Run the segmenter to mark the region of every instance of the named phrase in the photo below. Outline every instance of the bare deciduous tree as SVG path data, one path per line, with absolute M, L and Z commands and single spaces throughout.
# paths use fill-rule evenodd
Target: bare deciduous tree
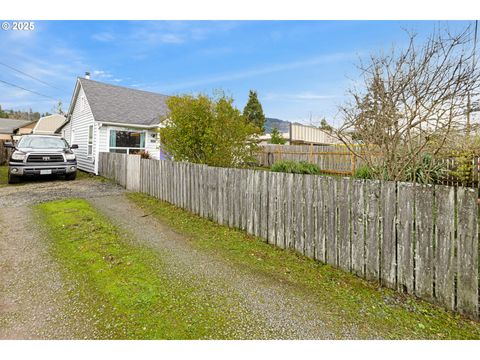
M 374 170 L 376 177 L 394 180 L 403 180 L 407 169 L 418 164 L 425 153 L 435 156 L 454 134 L 465 134 L 467 104 L 469 95 L 473 97 L 478 94 L 480 74 L 473 61 L 474 54 L 470 27 L 459 33 L 453 34 L 446 30 L 435 32 L 423 43 L 419 45 L 415 34 L 407 33 L 409 38 L 408 46 L 403 49 L 392 49 L 390 53 L 370 56 L 367 63 L 361 62 L 359 66 L 361 73 L 361 89 L 355 88 L 348 91 L 354 100 L 340 108 L 345 121 L 336 134 L 353 153 Z

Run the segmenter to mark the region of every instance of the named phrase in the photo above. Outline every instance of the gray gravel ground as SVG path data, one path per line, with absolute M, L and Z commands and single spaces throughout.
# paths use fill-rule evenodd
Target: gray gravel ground
M 80 320 L 81 316 L 80 309 L 76 308 L 67 294 L 68 290 L 62 282 L 57 264 L 50 257 L 44 241 L 33 220 L 32 210 L 26 207 L 0 208 L 0 339 L 69 339 L 81 337 L 83 333 L 88 332 L 88 326 Z
M 338 329 L 338 323 L 335 330 L 331 329 L 328 323 L 328 314 L 323 313 L 316 304 L 315 299 L 310 298 L 289 286 L 257 273 L 231 265 L 218 258 L 194 249 L 186 238 L 147 214 L 123 196 L 89 199 L 93 206 L 105 214 L 135 242 L 158 251 L 173 277 L 187 282 L 191 285 L 213 296 L 228 296 L 231 301 L 232 312 L 239 314 L 239 322 L 232 325 L 238 338 L 277 339 L 309 339 L 356 338 L 356 330 L 351 328 Z
M 58 180 L 48 181 L 41 181 L 35 180 L 26 182 L 19 185 L 0 187 L 0 209 L 4 208 L 22 206 L 28 205 L 65 198 L 87 198 L 113 195 L 118 194 L 124 191 L 121 187 L 109 181 L 101 181 L 96 178 L 84 178 L 73 181 Z M 83 175 L 84 177 L 89 175 Z
M 87 178 L 73 181 L 35 181 L 16 186 L 0 187 L 0 339 L 50 339 L 95 338 L 94 319 L 87 319 L 82 311 L 82 307 L 75 304 L 75 296 L 67 285 L 62 282 L 58 265 L 52 260 L 31 208 L 28 205 L 50 200 L 72 197 L 81 197 L 85 198 L 106 196 L 121 193 L 123 189 L 112 183 Z

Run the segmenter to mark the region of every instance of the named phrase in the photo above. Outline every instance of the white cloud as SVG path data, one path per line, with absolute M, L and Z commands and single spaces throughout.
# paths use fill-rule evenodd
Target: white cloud
M 116 40 L 116 37 L 114 33 L 110 32 L 101 32 L 92 35 L 92 39 L 101 42 L 110 42 Z
M 268 93 L 261 99 L 266 100 L 284 100 L 300 101 L 321 100 L 331 100 L 337 96 L 333 95 L 317 94 L 313 92 L 301 92 L 297 93 Z
M 200 41 L 206 39 L 212 35 L 220 33 L 224 33 L 238 27 L 240 23 L 236 22 L 188 21 L 162 21 L 158 22 L 143 22 L 133 29 L 130 34 L 125 37 L 128 40 L 132 41 L 136 44 L 139 44 L 152 46 L 164 44 L 181 44 L 193 41 Z
M 123 80 L 114 76 L 111 72 L 103 70 L 95 70 L 91 73 L 93 81 L 94 80 L 97 79 L 109 81 L 119 83 L 117 82 L 122 82 Z
M 112 75 L 106 71 L 102 70 L 94 70 L 92 73 L 92 75 L 97 77 L 100 78 L 108 78 L 106 79 L 113 77 L 113 75 Z
M 213 75 L 195 80 L 183 82 L 179 82 L 165 86 L 163 89 L 174 90 L 188 89 L 193 87 L 217 83 L 221 83 L 230 81 L 239 80 L 246 78 L 270 74 L 278 72 L 293 70 L 313 66 L 352 59 L 359 54 L 356 53 L 336 53 L 332 54 L 324 54 L 306 59 L 277 64 L 265 65 L 255 68 L 230 72 L 229 74 L 217 75 Z

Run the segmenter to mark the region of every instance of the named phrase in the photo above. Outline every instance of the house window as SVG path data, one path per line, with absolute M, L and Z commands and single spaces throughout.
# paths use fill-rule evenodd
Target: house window
M 118 153 L 135 154 L 145 149 L 145 132 L 136 131 L 110 130 L 110 152 Z
M 87 156 L 90 157 L 92 156 L 93 148 L 93 125 L 90 125 L 88 128 L 88 137 L 87 152 Z

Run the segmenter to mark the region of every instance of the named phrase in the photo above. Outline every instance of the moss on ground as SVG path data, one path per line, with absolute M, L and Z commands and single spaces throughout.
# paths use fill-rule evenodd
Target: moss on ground
M 0 166 L 0 187 L 6 186 L 8 183 L 8 167 L 6 166 Z
M 193 245 L 232 263 L 269 276 L 278 281 L 289 284 L 313 299 L 330 320 L 328 325 L 339 328 L 351 326 L 355 328 L 358 335 L 363 338 L 379 337 L 389 339 L 480 339 L 480 323 L 465 318 L 437 306 L 408 295 L 401 294 L 327 265 L 319 263 L 290 251 L 282 250 L 267 244 L 260 239 L 249 235 L 242 231 L 222 226 L 149 196 L 138 193 L 129 193 L 128 197 L 147 212 L 191 239 Z
M 122 233 L 84 200 L 71 199 L 44 203 L 36 206 L 38 217 L 45 229 L 52 256 L 60 263 L 63 276 L 71 297 L 79 300 L 85 314 L 85 321 L 93 322 L 96 329 L 95 338 L 112 339 L 173 339 L 234 338 L 239 335 L 235 330 L 236 315 L 229 311 L 228 304 L 219 298 L 208 299 L 187 281 L 171 276 L 166 269 L 158 253 L 142 247 L 132 245 Z

